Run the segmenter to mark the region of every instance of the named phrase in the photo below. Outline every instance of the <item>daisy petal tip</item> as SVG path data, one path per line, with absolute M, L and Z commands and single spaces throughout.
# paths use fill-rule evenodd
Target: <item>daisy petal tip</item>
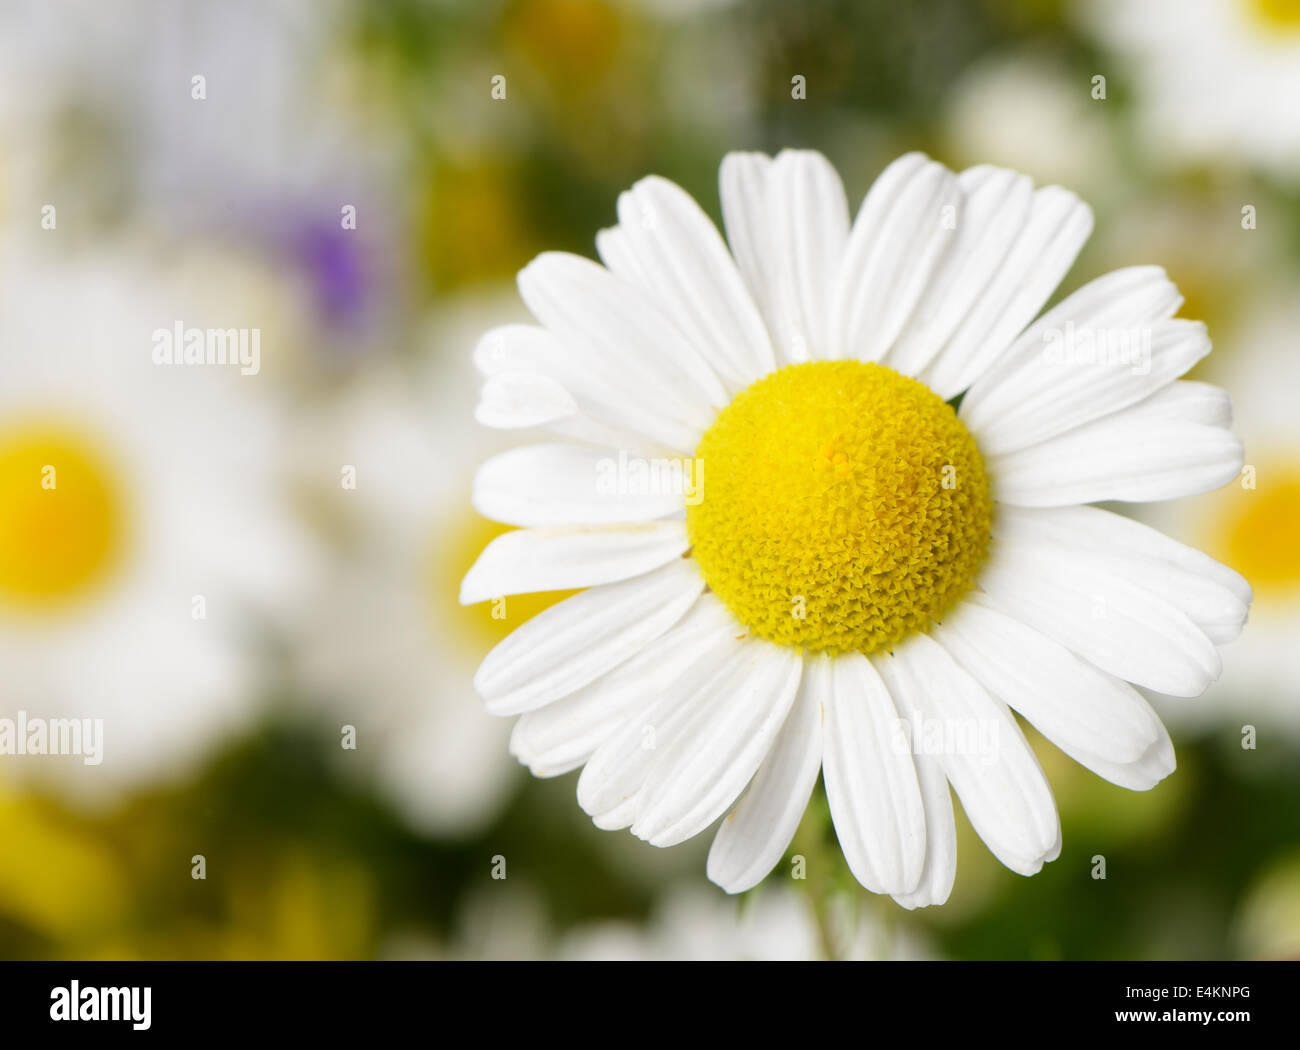
M 645 816 L 639 816 L 629 829 L 634 836 L 657 848 L 666 848 L 677 845 L 691 837 L 690 831 L 683 829 L 681 821 L 671 822 L 661 817 L 657 818 L 651 813 Z
M 501 348 L 509 326 L 499 326 L 484 333 L 479 339 L 471 353 L 471 360 L 476 370 L 483 376 L 487 377 L 499 370 L 502 355 Z
M 737 246 L 734 225 L 738 220 L 743 228 L 745 220 L 739 211 L 733 217 L 726 214 L 729 208 L 744 211 L 746 202 L 759 208 L 759 214 L 765 218 L 767 213 L 762 210 L 762 203 L 765 199 L 767 179 L 774 160 L 767 154 L 747 151 L 733 151 L 724 156 L 719 166 L 717 182 L 728 230 L 728 239 L 734 252 Z
M 1152 786 L 1159 783 L 1174 773 L 1177 768 L 1176 754 L 1172 746 L 1170 746 L 1159 769 L 1156 774 Z
M 475 408 L 474 417 L 479 424 L 495 429 L 520 429 L 551 424 L 578 416 L 578 406 L 567 390 L 557 382 L 540 375 L 523 372 L 503 372 L 488 377 L 480 390 L 480 398 Z
M 925 908 L 941 906 L 946 903 L 950 895 L 952 887 L 951 883 L 941 894 L 932 892 L 923 887 L 910 893 L 892 894 L 891 899 L 901 907 L 908 911 L 914 911 Z
M 517 273 L 516 284 L 526 304 L 531 306 L 530 299 L 539 294 L 544 294 L 551 282 L 558 273 L 571 271 L 575 263 L 596 266 L 600 265 L 570 252 L 551 250 L 540 252 Z
M 723 892 L 730 896 L 737 896 L 753 888 L 753 886 L 733 884 L 728 884 L 720 881 L 716 878 L 709 876 L 711 882 L 718 886 Z
M 1055 836 L 1050 844 L 1040 844 L 1034 853 L 1019 857 L 999 857 L 1003 864 L 1016 873 L 1026 877 L 1031 877 L 1039 873 L 1045 864 L 1059 859 L 1063 841 L 1058 820 Z
M 1060 838 L 1058 834 L 1057 841 L 1050 846 L 1040 846 L 1034 852 L 1009 854 L 1004 851 L 994 852 L 996 859 L 1009 870 L 1025 878 L 1031 878 L 1039 873 L 1044 865 L 1059 855 L 1059 844 Z
M 605 831 L 616 831 L 621 829 L 626 826 L 625 821 L 616 813 L 605 813 L 591 816 L 593 825 L 600 830 Z
M 1149 792 L 1159 785 L 1176 771 L 1176 761 L 1171 757 L 1169 761 L 1158 768 L 1149 771 L 1148 775 L 1142 783 L 1128 784 L 1124 785 L 1127 789 L 1139 792 Z
M 475 596 L 475 583 L 473 570 L 462 580 L 458 595 L 458 603 L 463 606 L 467 606 L 475 604 L 483 599 Z
M 913 150 L 900 155 L 886 167 L 891 167 L 898 164 L 917 165 L 932 163 L 932 159 L 926 152 L 919 150 Z
M 764 881 L 780 860 L 766 867 L 761 863 L 754 863 L 752 859 L 740 857 L 734 850 L 720 844 L 726 841 L 716 836 L 706 861 L 706 874 L 709 879 L 731 896 L 749 891 Z
M 758 885 L 764 876 L 757 878 L 730 870 L 723 863 L 715 861 L 715 856 L 711 852 L 706 867 L 706 874 L 709 880 L 729 895 L 734 895 L 748 891 Z
M 785 165 L 792 164 L 815 165 L 831 171 L 835 170 L 823 153 L 817 150 L 801 148 L 784 148 L 774 157 L 774 163 Z

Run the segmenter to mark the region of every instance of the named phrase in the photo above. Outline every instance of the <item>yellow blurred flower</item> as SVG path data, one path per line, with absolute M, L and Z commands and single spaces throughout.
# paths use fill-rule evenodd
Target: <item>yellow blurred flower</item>
M 1242 957 L 1257 959 L 1300 959 L 1300 853 L 1292 853 L 1269 866 L 1258 876 L 1248 892 L 1235 921 L 1235 939 Z
M 61 815 L 50 802 L 0 781 L 0 840 L 4 845 L 0 873 L 0 922 L 28 930 L 55 946 L 70 943 L 86 944 L 115 927 L 128 898 L 126 879 L 117 860 L 105 845 L 69 818 Z

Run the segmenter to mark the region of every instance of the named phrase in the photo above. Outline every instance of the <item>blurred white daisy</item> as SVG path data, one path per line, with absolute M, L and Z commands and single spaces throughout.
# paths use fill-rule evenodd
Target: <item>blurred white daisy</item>
M 213 278 L 224 271 L 193 258 L 160 260 L 130 248 L 52 263 L 28 244 L 5 257 L 0 285 L 0 662 L 0 717 L 12 720 L 102 719 L 102 762 L 32 754 L 0 757 L 18 775 L 42 775 L 102 800 L 113 786 L 180 771 L 252 715 L 261 690 L 257 674 L 268 625 L 282 615 L 311 570 L 311 557 L 282 505 L 275 409 L 257 375 L 242 375 L 242 365 L 157 365 L 158 330 L 256 328 L 263 313 Z
M 596 238 L 605 267 L 570 254 L 544 253 L 519 274 L 520 293 L 541 326 L 509 326 L 487 333 L 475 353 L 486 377 L 477 417 L 493 427 L 549 426 L 577 442 L 530 444 L 487 461 L 474 482 L 476 508 L 520 529 L 490 543 L 461 586 L 463 603 L 549 588 L 590 588 L 539 615 L 490 652 L 474 679 L 490 713 L 517 716 L 510 747 L 539 776 L 583 767 L 577 798 L 595 822 L 667 847 L 700 833 L 725 814 L 708 860 L 709 877 L 733 893 L 756 885 L 783 856 L 820 771 L 843 854 L 860 883 L 911 908 L 945 901 L 956 869 L 951 783 L 977 832 L 1004 865 L 1028 876 L 1059 854 L 1061 834 L 1052 792 L 1008 705 L 1079 762 L 1121 786 L 1147 790 L 1175 768 L 1169 735 L 1130 681 L 1171 695 L 1197 696 L 1221 671 L 1217 645 L 1240 632 L 1251 594 L 1242 577 L 1142 524 L 1086 503 L 1165 499 L 1215 488 L 1234 476 L 1243 461 L 1223 390 L 1176 380 L 1211 348 L 1203 324 L 1172 318 L 1182 299 L 1158 266 L 1129 267 L 1093 280 L 1034 321 L 1090 233 L 1091 211 L 1072 194 L 987 165 L 956 174 L 916 153 L 897 159 L 877 178 L 852 225 L 841 180 L 820 153 L 729 154 L 720 171 L 722 205 L 732 252 L 699 207 L 675 184 L 650 176 L 619 198 L 619 225 Z
M 590 923 L 570 931 L 560 940 L 556 953 L 560 959 L 579 961 L 813 961 L 831 959 L 852 961 L 919 959 L 933 956 L 922 940 L 897 926 L 887 929 L 842 894 L 831 901 L 824 932 L 808 897 L 785 887 L 766 890 L 741 907 L 699 887 L 684 886 L 667 891 L 645 924 L 617 921 Z
M 1051 53 L 996 54 L 972 64 L 953 85 L 944 109 L 945 142 L 957 163 L 985 161 L 1019 170 L 1042 182 L 1063 181 L 1094 197 L 1122 182 L 1116 178 L 1117 156 L 1106 122 L 1105 103 L 1091 99 L 1088 75 L 1074 73 Z
M 1300 5 L 1294 0 L 1149 0 L 1140 4 L 1119 0 L 1076 4 L 1080 21 L 1127 61 L 1122 70 L 1134 81 L 1142 139 L 1153 159 L 1221 163 L 1227 154 L 1265 167 L 1289 179 L 1300 160 L 1300 111 L 1294 101 L 1300 93 Z
M 63 231 L 74 236 L 96 215 L 114 222 L 129 214 L 171 237 L 240 244 L 277 267 L 276 283 L 313 309 L 304 319 L 317 321 L 301 348 L 301 365 L 343 365 L 392 341 L 394 306 L 405 285 L 393 244 L 405 205 L 392 180 L 404 142 L 383 115 L 364 106 L 363 75 L 344 23 L 349 13 L 337 0 L 228 0 L 220 4 L 177 5 L 163 0 L 122 0 L 110 9 L 92 0 L 61 0 L 57 5 L 15 0 L 0 8 L 0 133 L 19 136 L 11 157 L 0 157 L 0 212 L 8 180 L 13 211 L 36 224 L 43 206 L 56 201 Z M 40 149 L 33 149 L 32 128 L 41 131 Z
M 1249 959 L 1295 960 L 1300 957 L 1300 852 L 1293 851 L 1271 862 L 1255 877 L 1244 898 L 1234 922 L 1233 937 L 1241 957 Z
M 13 0 L 0 11 L 0 83 L 34 86 L 23 104 L 55 126 L 63 113 L 90 110 L 109 127 L 118 122 L 130 148 L 114 158 L 133 171 L 129 184 L 139 191 L 146 206 L 163 207 L 171 220 L 185 220 L 197 209 L 210 208 L 219 216 L 227 195 L 249 186 L 310 190 L 317 185 L 323 167 L 349 157 L 357 163 L 356 125 L 339 105 L 345 88 L 338 75 L 348 71 L 337 45 L 343 12 L 339 0 L 284 0 L 272 6 L 252 0 L 230 0 L 219 5 L 175 5 L 163 0 L 124 0 L 110 9 L 95 0 L 62 0 L 55 6 L 37 0 Z M 195 184 L 209 190 L 196 200 Z
M 338 568 L 325 579 L 300 624 L 299 666 L 313 710 L 324 702 L 342 725 L 355 726 L 357 748 L 336 751 L 340 768 L 372 779 L 412 825 L 430 833 L 453 836 L 479 827 L 499 814 L 518 772 L 505 750 L 509 726 L 485 713 L 472 688 L 473 671 L 487 650 L 549 601 L 536 594 L 498 607 L 465 610 L 456 605 L 454 587 L 483 545 L 504 530 L 475 512 L 467 496 L 476 464 L 508 445 L 502 436 L 475 425 L 470 408 L 476 379 L 465 352 L 485 326 L 520 314 L 518 303 L 490 294 L 443 312 L 423 337 L 430 355 L 426 362 L 374 370 L 320 413 L 299 442 L 300 473 L 310 482 L 315 508 L 339 545 Z

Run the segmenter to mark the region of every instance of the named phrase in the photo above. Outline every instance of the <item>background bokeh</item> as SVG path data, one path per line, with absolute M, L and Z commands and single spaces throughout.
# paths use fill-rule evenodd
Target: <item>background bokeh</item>
M 76 442 L 106 486 L 96 533 L 68 541 L 112 550 L 56 595 L 14 596 L 0 512 L 0 714 L 105 717 L 105 760 L 0 755 L 0 956 L 8 958 L 1255 958 L 1300 957 L 1300 15 L 1292 0 L 913 0 L 300 0 L 0 0 L 0 490 L 22 434 Z M 513 274 L 546 247 L 594 255 L 594 233 L 613 221 L 617 192 L 651 171 L 675 179 L 717 219 L 716 166 L 726 150 L 821 149 L 856 200 L 895 154 L 919 148 L 954 167 L 993 161 L 1075 189 L 1095 207 L 1097 229 L 1064 288 L 1122 264 L 1164 264 L 1216 343 L 1194 376 L 1229 386 L 1257 484 L 1133 512 L 1236 567 L 1257 588 L 1246 633 L 1224 651 L 1225 675 L 1205 698 L 1158 702 L 1178 746 L 1178 772 L 1144 795 L 1109 785 L 1034 738 L 1061 807 L 1064 851 L 1033 880 L 1005 871 L 962 826 L 956 889 L 948 906 L 910 914 L 855 887 L 814 804 L 796 840 L 809 878 L 773 877 L 739 901 L 706 882 L 703 840 L 664 851 L 593 827 L 573 800 L 576 773 L 545 782 L 523 774 L 505 752 L 509 726 L 482 713 L 469 685 L 475 664 L 498 637 L 558 596 L 512 601 L 507 622 L 455 603 L 458 581 L 494 528 L 468 506 L 472 471 L 502 440 L 474 425 L 471 349 L 482 330 L 522 317 Z M 176 324 L 261 329 L 259 372 L 153 366 L 150 332 Z

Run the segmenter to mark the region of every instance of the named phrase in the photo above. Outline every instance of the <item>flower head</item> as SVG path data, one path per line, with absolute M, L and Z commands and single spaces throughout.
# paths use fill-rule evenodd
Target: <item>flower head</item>
M 1211 348 L 1203 324 L 1172 318 L 1182 299 L 1158 266 L 1136 266 L 1097 278 L 1036 319 L 1091 231 L 1091 211 L 1070 192 L 986 165 L 955 174 L 918 153 L 899 158 L 878 177 L 852 223 L 839 176 L 819 153 L 730 154 L 719 177 L 728 245 L 689 195 L 660 177 L 645 178 L 619 199 L 619 224 L 596 237 L 603 264 L 547 252 L 520 273 L 520 292 L 540 325 L 500 327 L 484 336 L 475 356 L 485 379 L 478 419 L 500 428 L 545 427 L 569 439 L 519 447 L 487 462 L 475 480 L 475 507 L 516 529 L 491 542 L 463 582 L 462 602 L 561 588 L 586 588 L 524 624 L 489 653 L 475 679 L 491 713 L 518 717 L 510 747 L 538 776 L 583 768 L 577 798 L 595 822 L 667 847 L 718 825 L 708 875 L 731 893 L 755 886 L 782 858 L 820 774 L 844 857 L 861 884 L 913 908 L 947 900 L 956 867 L 951 785 L 977 831 L 1003 864 L 1028 876 L 1059 854 L 1061 834 L 1052 793 L 1011 709 L 1082 764 L 1123 787 L 1147 790 L 1175 768 L 1168 733 L 1131 683 L 1179 696 L 1198 695 L 1221 670 L 1216 646 L 1240 632 L 1252 593 L 1239 575 L 1148 527 L 1088 503 L 1166 499 L 1222 486 L 1242 465 L 1223 390 L 1178 379 Z

